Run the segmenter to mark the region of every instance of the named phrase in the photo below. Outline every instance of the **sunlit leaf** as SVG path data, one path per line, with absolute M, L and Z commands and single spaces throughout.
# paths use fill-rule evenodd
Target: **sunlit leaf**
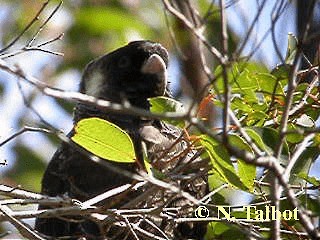
M 241 98 L 236 96 L 232 100 L 231 106 L 233 110 L 241 110 L 246 113 L 251 112 L 252 112 L 252 109 L 250 105 L 245 102 Z
M 95 155 L 104 159 L 117 162 L 121 162 L 128 163 L 135 162 L 135 153 L 133 144 L 131 139 L 129 135 L 123 130 L 114 124 L 105 120 L 98 118 L 88 118 L 81 120 L 76 124 L 75 128 L 75 132 L 71 139 L 79 145 Z

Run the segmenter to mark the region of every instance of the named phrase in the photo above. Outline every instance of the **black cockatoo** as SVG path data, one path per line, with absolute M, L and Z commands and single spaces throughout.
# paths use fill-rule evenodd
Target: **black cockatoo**
M 98 204 L 102 214 L 104 209 L 143 209 L 157 207 L 161 210 L 127 219 L 125 224 L 123 219 L 111 216 L 98 222 L 83 216 L 66 216 L 51 218 L 36 218 L 36 230 L 45 235 L 55 239 L 60 237 L 64 239 L 138 239 L 202 239 L 206 231 L 206 223 L 176 223 L 174 219 L 180 217 L 192 217 L 192 213 L 196 206 L 192 206 L 189 201 L 176 192 L 147 183 L 142 188 L 130 189 L 124 194 L 117 195 Z M 143 171 L 143 158 L 147 157 L 156 171 L 161 180 L 181 189 L 197 199 L 204 197 L 208 192 L 206 162 L 200 158 L 198 152 L 193 150 L 180 129 L 162 121 L 124 114 L 109 112 L 91 104 L 78 103 L 74 112 L 74 124 L 85 118 L 96 117 L 112 122 L 127 132 L 133 140 L 137 163 L 124 163 L 108 162 L 114 167 L 133 173 Z M 134 41 L 125 46 L 120 48 L 89 63 L 84 72 L 80 86 L 80 92 L 101 99 L 117 103 L 127 102 L 131 105 L 150 111 L 149 98 L 169 95 L 167 77 L 168 55 L 167 50 L 159 44 L 149 41 Z M 64 142 L 55 153 L 47 168 L 42 181 L 42 193 L 51 196 L 66 196 L 82 202 L 110 190 L 128 183 L 138 183 L 131 178 L 93 161 L 89 158 L 89 154 L 68 143 Z M 175 209 L 175 212 L 164 212 L 164 208 Z M 72 137 L 74 129 L 67 136 Z M 40 206 L 41 210 L 48 206 Z

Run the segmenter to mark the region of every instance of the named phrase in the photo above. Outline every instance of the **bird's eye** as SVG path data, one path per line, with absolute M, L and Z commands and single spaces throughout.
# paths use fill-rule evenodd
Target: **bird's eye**
M 118 62 L 118 66 L 121 68 L 125 68 L 129 66 L 131 63 L 130 59 L 128 59 L 130 58 L 126 56 L 122 56 L 119 60 Z

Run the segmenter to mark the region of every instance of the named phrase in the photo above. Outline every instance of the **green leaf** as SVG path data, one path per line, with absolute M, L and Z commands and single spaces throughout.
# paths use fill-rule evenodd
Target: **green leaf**
M 303 135 L 298 133 L 298 132 L 295 133 L 294 131 L 297 131 L 297 128 L 294 124 L 290 123 L 288 125 L 288 132 L 293 131 L 293 132 L 292 133 L 288 133 L 286 136 L 286 140 L 289 142 L 287 143 L 291 143 L 295 144 L 300 142 L 303 141 L 304 137 Z
M 243 139 L 239 136 L 235 134 L 229 134 L 228 139 L 229 137 L 229 141 L 231 145 L 236 147 L 242 150 L 248 151 L 252 152 L 252 150 L 248 143 L 245 142 L 244 139 Z
M 150 98 L 149 101 L 151 105 L 150 111 L 154 113 L 158 113 L 160 114 L 168 112 L 184 112 L 184 108 L 182 104 L 179 102 L 171 98 L 160 96 L 162 97 L 158 97 Z M 185 125 L 184 121 L 180 120 L 169 120 L 166 122 L 168 122 L 176 126 L 183 128 Z
M 251 112 L 253 111 L 250 105 L 243 101 L 243 99 L 239 97 L 235 96 L 232 100 L 231 106 L 233 110 L 242 110 L 244 112 L 249 113 L 247 112 Z
M 256 145 L 262 150 L 268 152 L 268 148 L 267 147 L 263 141 L 260 135 L 254 130 L 256 128 L 245 128 L 246 133 L 247 133 Z
M 299 201 L 303 203 L 307 203 L 308 204 L 305 204 L 306 208 L 311 211 L 311 212 L 317 216 L 320 216 L 320 203 L 319 198 L 313 198 L 315 197 L 309 194 L 304 194 L 299 197 Z
M 256 126 L 263 126 L 263 125 L 268 118 L 268 116 L 265 112 L 261 111 L 254 111 L 249 114 L 248 115 L 246 119 L 246 124 L 249 126 L 255 125 Z
M 317 158 L 319 155 L 319 147 L 317 146 L 313 147 L 307 147 L 303 152 L 299 158 L 296 162 L 291 172 L 289 183 L 294 184 L 299 184 L 303 181 L 300 180 L 302 179 L 296 176 L 299 176 L 301 174 L 308 174 L 311 167 L 313 163 Z
M 274 76 L 272 74 L 266 73 L 256 73 L 255 76 L 259 85 L 259 91 L 260 91 L 265 94 L 268 93 L 269 95 L 272 94 L 284 94 L 282 85 L 280 81 Z
M 289 74 L 291 69 L 291 65 L 287 64 L 279 64 L 281 65 L 277 65 L 271 72 L 271 74 L 277 78 L 277 80 L 279 80 L 283 86 L 287 85 L 289 77 Z
M 286 56 L 285 61 L 286 64 L 293 64 L 296 55 L 297 49 L 298 41 L 296 37 L 291 33 L 289 33 L 288 36 L 288 44 Z
M 240 93 L 245 94 L 254 95 L 254 91 L 259 87 L 257 80 L 254 76 L 258 73 L 267 73 L 267 69 L 264 67 L 255 63 L 249 62 L 241 62 L 239 63 L 235 63 L 229 68 L 227 73 L 229 84 L 231 85 L 232 89 L 231 88 L 232 93 Z M 219 93 L 223 93 L 224 89 L 224 82 L 222 72 L 222 67 L 219 65 L 215 70 L 215 76 L 217 76 L 216 87 Z
M 274 151 L 279 143 L 279 140 L 280 138 L 278 130 L 273 128 L 267 127 L 263 127 L 265 128 L 258 128 L 257 131 L 258 133 L 262 133 L 260 134 L 262 138 L 264 143 L 268 146 Z M 283 154 L 288 156 L 289 150 L 287 142 L 284 142 L 284 147 L 282 153 Z
M 207 227 L 207 234 L 206 232 L 205 238 L 206 240 L 219 239 L 234 239 L 241 240 L 248 239 L 247 235 L 237 227 L 228 223 L 220 222 L 210 222 Z
M 251 164 L 248 164 L 242 160 L 238 160 L 237 163 L 238 171 L 238 175 L 241 181 L 246 188 L 242 190 L 248 190 L 253 193 L 254 187 L 254 181 L 256 177 L 256 166 Z M 251 148 L 248 143 L 247 143 L 239 136 L 234 134 L 230 134 L 229 137 L 230 144 L 242 150 L 248 151 L 252 152 Z
M 134 146 L 130 137 L 126 132 L 114 124 L 105 120 L 99 118 L 93 117 L 95 118 L 88 118 L 81 120 L 76 124 L 75 128 L 75 132 L 71 139 L 76 143 L 85 149 L 99 157 L 108 160 L 116 162 L 130 163 L 135 162 L 135 155 Z
M 205 135 L 201 135 L 200 138 L 200 143 L 205 149 L 207 153 L 208 154 L 212 164 L 213 170 L 224 182 L 228 183 L 236 188 L 245 189 L 247 190 L 240 180 L 230 159 L 230 157 L 228 153 L 224 147 L 212 138 L 209 137 Z
M 316 187 L 319 187 L 320 185 L 320 179 L 315 178 L 317 177 L 312 177 L 308 176 L 305 172 L 302 172 L 297 175 L 297 176 L 305 180 L 311 184 Z
M 238 160 L 237 162 L 238 170 L 238 174 L 240 177 L 241 182 L 247 187 L 250 192 L 253 192 L 254 188 L 254 181 L 256 177 L 256 166 L 251 164 L 249 164 L 242 160 Z

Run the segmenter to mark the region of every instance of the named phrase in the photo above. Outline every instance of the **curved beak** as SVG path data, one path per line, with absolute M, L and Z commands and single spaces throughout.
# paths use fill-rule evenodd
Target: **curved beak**
M 162 81 L 162 87 L 163 91 L 165 91 L 167 84 L 167 72 L 166 65 L 163 59 L 157 54 L 152 54 L 143 64 L 141 68 L 141 72 L 144 74 L 151 74 L 156 75 L 158 80 L 160 80 L 161 83 Z
M 141 68 L 141 72 L 147 74 L 158 74 L 166 72 L 166 65 L 163 59 L 157 54 L 152 54 L 144 63 Z

